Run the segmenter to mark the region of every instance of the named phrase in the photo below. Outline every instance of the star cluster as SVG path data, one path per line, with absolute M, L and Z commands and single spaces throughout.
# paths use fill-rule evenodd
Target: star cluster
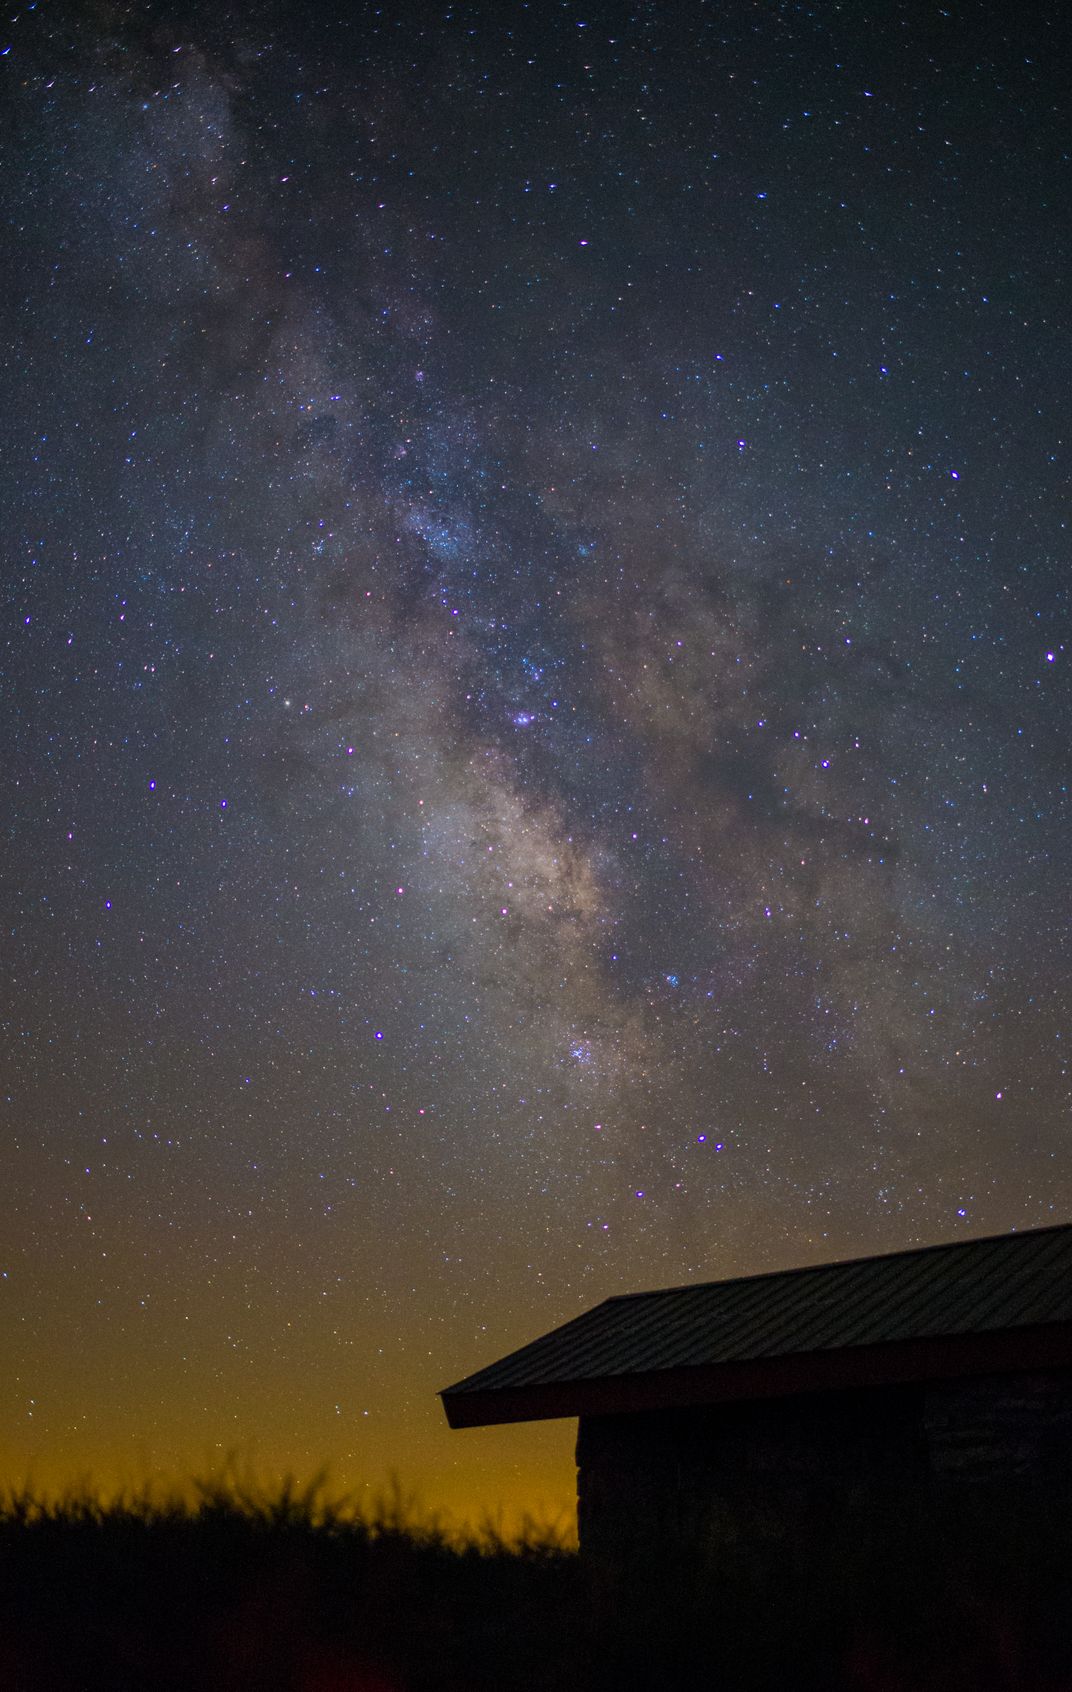
M 610 1293 L 1066 1219 L 1069 1212 L 1067 334 L 1060 227 L 1069 167 L 1053 8 L 886 9 L 549 6 L 170 8 L 30 6 L 3 42 L 10 147 L 4 184 L 4 834 L 3 1328 L 8 1471 L 181 1472 L 236 1447 L 278 1470 L 330 1463 L 355 1486 L 398 1468 L 435 1502 L 464 1508 L 566 1497 L 569 1430 L 448 1435 L 435 1389 Z

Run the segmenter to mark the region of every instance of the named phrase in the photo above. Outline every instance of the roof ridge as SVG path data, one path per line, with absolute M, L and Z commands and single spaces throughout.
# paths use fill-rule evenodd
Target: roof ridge
M 1026 1229 L 1013 1228 L 1001 1233 L 975 1236 L 885 1252 L 762 1271 L 743 1275 L 731 1275 L 626 1293 L 611 1294 L 590 1310 L 600 1309 L 603 1305 L 653 1297 L 663 1294 L 700 1290 L 716 1286 L 740 1285 L 790 1275 L 797 1277 L 817 1272 L 869 1263 L 892 1261 L 899 1258 L 918 1257 L 933 1253 L 1004 1241 L 1013 1238 L 1036 1238 L 1041 1235 L 1072 1230 L 1072 1220 L 1067 1222 Z M 567 1324 L 578 1318 L 567 1318 Z
M 800 1392 L 1021 1370 L 1032 1366 L 1072 1368 L 1072 1223 L 1051 1223 L 1043 1227 L 976 1236 L 796 1268 L 609 1298 L 442 1392 L 453 1426 L 778 1397 Z

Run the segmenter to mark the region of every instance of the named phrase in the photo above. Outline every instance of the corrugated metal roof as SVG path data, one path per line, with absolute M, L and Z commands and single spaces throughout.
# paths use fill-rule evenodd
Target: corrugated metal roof
M 1072 1224 L 867 1258 L 613 1298 L 443 1391 L 445 1404 L 478 1393 L 482 1395 L 698 1367 L 717 1366 L 954 1336 L 973 1335 L 1072 1321 Z

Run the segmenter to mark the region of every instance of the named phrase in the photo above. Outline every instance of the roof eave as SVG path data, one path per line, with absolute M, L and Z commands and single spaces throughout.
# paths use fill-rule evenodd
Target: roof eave
M 467 1390 L 447 1388 L 440 1394 L 450 1427 L 459 1428 L 578 1416 L 688 1407 L 783 1397 L 792 1395 L 1056 1367 L 1072 1367 L 1072 1321 L 977 1333 L 911 1339 L 898 1342 L 580 1380 Z

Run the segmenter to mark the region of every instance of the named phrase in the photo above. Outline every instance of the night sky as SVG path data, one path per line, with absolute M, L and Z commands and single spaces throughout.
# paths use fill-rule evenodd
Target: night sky
M 2 36 L 3 605 L 0 1480 L 183 1477 L 238 1450 L 267 1476 L 330 1465 L 338 1487 L 377 1487 L 392 1469 L 430 1505 L 465 1511 L 569 1506 L 573 1423 L 451 1434 L 436 1390 L 611 1294 L 1062 1221 L 1072 1215 L 1069 971 L 1069 138 L 1059 5 L 521 4 L 418 6 L 38 4 Z

